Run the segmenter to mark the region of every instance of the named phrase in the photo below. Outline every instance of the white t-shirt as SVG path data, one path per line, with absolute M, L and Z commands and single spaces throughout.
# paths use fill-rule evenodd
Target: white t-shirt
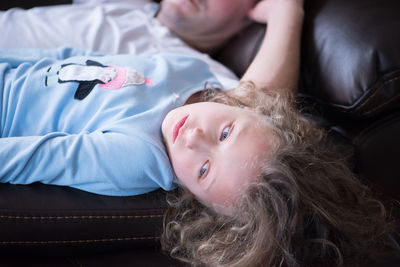
M 226 90 L 233 88 L 238 85 L 238 78 L 227 68 L 206 54 L 197 51 L 189 46 L 155 18 L 159 5 L 149 0 L 75 0 L 72 5 L 63 5 L 43 7 L 38 7 L 27 10 L 16 8 L 0 12 L 0 27 L 1 31 L 0 48 L 43 48 L 70 47 L 108 54 L 120 54 L 127 53 L 136 55 L 154 54 L 160 52 L 172 52 L 199 58 L 209 64 L 211 71 Z

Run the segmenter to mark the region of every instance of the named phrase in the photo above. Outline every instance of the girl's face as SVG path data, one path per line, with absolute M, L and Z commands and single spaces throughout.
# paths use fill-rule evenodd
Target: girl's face
M 275 139 L 271 128 L 265 125 L 254 111 L 212 102 L 203 102 L 183 106 L 173 110 L 168 113 L 162 124 L 162 132 L 174 171 L 181 184 L 193 193 L 201 201 L 207 204 L 218 207 L 229 207 L 244 187 L 256 179 L 263 161 L 271 155 L 274 150 Z

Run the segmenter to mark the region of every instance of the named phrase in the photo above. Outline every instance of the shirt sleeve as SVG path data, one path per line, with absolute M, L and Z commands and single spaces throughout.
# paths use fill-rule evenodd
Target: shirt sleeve
M 120 196 L 142 194 L 152 191 L 161 187 L 168 190 L 172 187 L 172 179 L 165 179 L 165 177 L 171 177 L 172 173 L 169 166 L 163 163 L 163 159 L 157 156 L 157 148 L 141 139 L 118 133 L 96 131 L 91 133 L 82 133 L 75 135 L 69 135 L 65 133 L 57 132 L 41 136 L 14 137 L 0 138 L 0 182 L 18 184 L 28 184 L 36 182 L 41 182 L 45 184 L 68 186 L 98 194 Z

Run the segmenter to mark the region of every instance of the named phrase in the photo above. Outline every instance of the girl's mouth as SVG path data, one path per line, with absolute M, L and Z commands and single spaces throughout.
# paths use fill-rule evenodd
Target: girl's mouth
M 189 116 L 190 115 L 187 115 L 185 116 L 180 120 L 176 123 L 173 129 L 173 142 L 174 144 L 180 132 L 181 127 L 185 124 L 186 121 Z

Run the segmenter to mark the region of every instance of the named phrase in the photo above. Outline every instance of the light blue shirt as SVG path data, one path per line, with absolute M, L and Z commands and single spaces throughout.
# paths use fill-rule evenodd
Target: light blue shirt
M 166 114 L 171 110 L 184 104 L 188 97 L 196 92 L 205 88 L 206 81 L 215 85 L 217 81 L 210 72 L 208 65 L 199 59 L 167 53 L 148 56 L 118 55 L 106 56 L 91 54 L 87 52 L 66 48 L 51 50 L 0 50 L 0 183 L 29 184 L 37 181 L 48 184 L 68 186 L 99 194 L 121 196 L 141 194 L 160 188 L 170 190 L 176 186 L 175 177 L 162 141 L 161 124 Z

